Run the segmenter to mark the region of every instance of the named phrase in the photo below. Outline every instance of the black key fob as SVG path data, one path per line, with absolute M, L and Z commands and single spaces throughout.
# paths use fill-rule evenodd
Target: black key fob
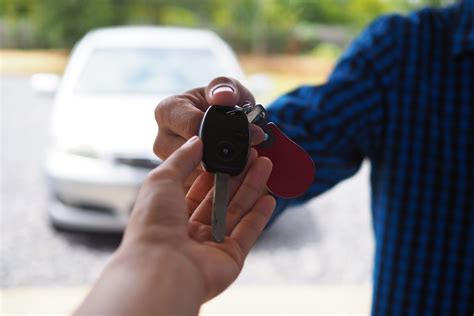
M 242 172 L 247 163 L 250 146 L 249 123 L 246 114 L 241 111 L 235 111 L 235 107 L 221 106 L 210 106 L 205 114 L 200 127 L 199 135 L 203 143 L 203 165 L 206 171 L 217 173 L 224 173 L 235 176 Z

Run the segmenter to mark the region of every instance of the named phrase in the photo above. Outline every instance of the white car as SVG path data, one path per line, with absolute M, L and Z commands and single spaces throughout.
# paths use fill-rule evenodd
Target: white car
M 136 197 L 137 190 L 147 173 L 161 162 L 153 155 L 152 148 L 157 131 L 157 126 L 154 120 L 154 109 L 158 102 L 167 96 L 183 92 L 192 88 L 206 85 L 212 78 L 223 75 L 243 79 L 243 73 L 234 54 L 228 45 L 211 31 L 160 27 L 115 27 L 95 30 L 87 34 L 75 47 L 55 97 L 52 122 L 51 145 L 47 153 L 46 170 L 51 196 L 49 207 L 50 219 L 56 228 L 100 232 L 121 232 L 125 226 Z M 37 74 L 32 80 L 33 87 L 44 92 L 55 85 L 55 77 Z

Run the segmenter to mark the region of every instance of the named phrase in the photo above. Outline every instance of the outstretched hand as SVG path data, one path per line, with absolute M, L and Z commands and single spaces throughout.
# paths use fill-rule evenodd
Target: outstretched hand
M 199 138 L 193 137 L 176 151 L 159 167 L 151 172 L 141 188 L 121 245 L 119 249 L 97 284 L 78 312 L 119 313 L 148 313 L 192 314 L 198 311 L 200 304 L 220 293 L 236 279 L 243 266 L 244 260 L 270 218 L 275 205 L 274 197 L 265 194 L 265 184 L 270 174 L 272 166 L 269 159 L 262 157 L 258 158 L 254 149 L 251 152 L 246 170 L 238 177 L 232 179 L 227 222 L 227 235 L 223 243 L 212 242 L 210 225 L 211 219 L 213 180 L 212 175 L 206 172 L 200 174 L 187 193 L 185 191 L 185 181 L 200 163 L 202 156 L 202 143 Z M 113 301 L 115 305 L 106 305 Z

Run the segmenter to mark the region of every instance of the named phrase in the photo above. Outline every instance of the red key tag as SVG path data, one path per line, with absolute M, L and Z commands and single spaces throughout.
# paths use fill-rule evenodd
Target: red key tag
M 268 123 L 265 119 L 265 111 L 262 105 L 257 105 L 252 108 L 251 112 L 247 114 L 249 121 L 261 127 L 268 136 L 268 139 L 255 147 L 259 155 L 267 157 L 272 161 L 273 165 L 272 172 L 267 183 L 267 187 L 274 195 L 284 198 L 294 198 L 303 194 L 310 186 L 314 182 L 315 166 L 313 161 L 307 152 L 288 137 L 272 122 Z

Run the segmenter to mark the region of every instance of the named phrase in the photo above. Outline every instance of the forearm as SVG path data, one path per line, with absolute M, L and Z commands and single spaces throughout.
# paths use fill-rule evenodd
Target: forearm
M 205 299 L 205 294 L 204 284 L 192 263 L 188 262 L 180 253 L 168 251 L 158 251 L 153 254 L 133 250 L 130 254 L 125 251 L 120 252 L 113 258 L 84 302 L 74 314 L 79 315 L 89 315 L 94 314 L 99 315 L 197 315 L 201 304 Z

